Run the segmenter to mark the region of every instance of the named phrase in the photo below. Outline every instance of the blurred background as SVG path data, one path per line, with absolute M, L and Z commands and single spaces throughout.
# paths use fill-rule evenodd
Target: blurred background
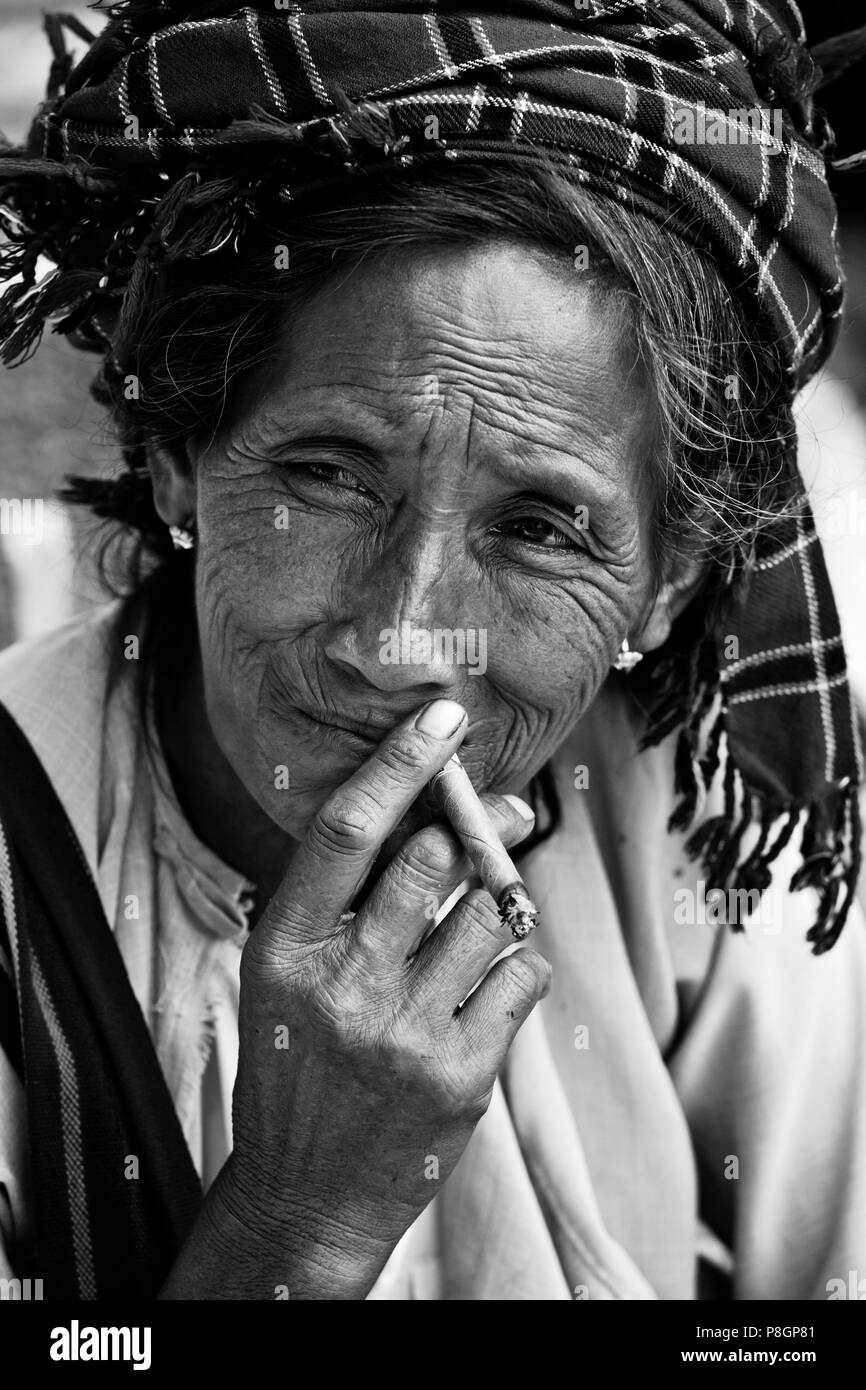
M 78 513 L 51 500 L 65 472 L 98 473 L 116 466 L 117 453 L 101 411 L 88 395 L 97 359 L 72 349 L 64 339 L 47 332 L 34 359 L 13 371 L 0 367 L 0 510 L 0 566 L 0 648 L 15 638 L 48 629 L 102 597 L 87 559 L 95 528 Z M 82 5 L 41 3 L 37 0 L 0 0 L 0 131 L 13 143 L 24 137 L 45 87 L 51 53 L 42 29 L 42 13 L 51 7 L 77 16 L 93 33 L 103 26 L 106 17 Z M 69 34 L 67 43 L 79 57 L 86 46 Z
M 51 500 L 66 472 L 98 473 L 117 467 L 117 453 L 102 414 L 87 394 L 96 361 L 48 333 L 33 360 L 11 371 L 0 368 L 0 645 L 47 629 L 102 597 L 90 563 L 95 535 L 94 524 Z M 850 296 L 842 339 L 829 367 L 805 392 L 800 404 L 801 465 L 808 482 L 837 594 L 853 680 L 862 707 L 866 707 L 866 504 L 866 173 L 866 169 L 835 178 Z M 23 137 L 43 92 L 48 68 L 48 46 L 41 29 L 43 0 L 0 0 L 0 130 L 13 142 Z M 819 100 L 835 129 L 841 156 L 866 149 L 866 118 L 863 101 L 866 61 L 822 92 Z M 866 23 L 864 0 L 803 0 L 801 7 L 812 44 Z M 83 5 L 56 5 L 97 31 L 106 17 Z M 69 34 L 67 43 L 79 55 L 85 46 Z

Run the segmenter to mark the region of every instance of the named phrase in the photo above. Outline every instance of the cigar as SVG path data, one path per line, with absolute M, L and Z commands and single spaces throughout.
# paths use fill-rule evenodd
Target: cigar
M 487 889 L 496 903 L 503 923 L 517 940 L 524 940 L 538 924 L 539 914 L 514 864 L 500 840 L 458 756 L 454 754 L 441 770 L 431 780 L 430 785 L 445 814 Z

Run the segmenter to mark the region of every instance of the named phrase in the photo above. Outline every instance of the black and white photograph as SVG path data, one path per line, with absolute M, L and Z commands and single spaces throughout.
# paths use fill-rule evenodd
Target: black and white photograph
M 865 1329 L 823 1304 L 866 1300 L 866 876 L 862 875 L 866 686 L 866 16 L 859 5 L 787 0 L 106 0 L 54 10 L 52 0 L 0 0 L 0 1298 L 0 1331 L 35 1317 L 22 1364 L 54 1377 L 101 1361 L 166 1375 L 182 1303 L 421 1301 L 579 1304 L 577 1335 L 621 1340 L 621 1370 L 729 1361 L 831 1366 L 828 1346 Z M 201 1313 L 215 1359 L 247 1324 L 241 1311 Z M 290 1310 L 266 1325 L 299 1330 Z

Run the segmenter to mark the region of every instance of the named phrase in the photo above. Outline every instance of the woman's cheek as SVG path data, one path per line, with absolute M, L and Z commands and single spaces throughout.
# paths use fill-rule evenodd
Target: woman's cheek
M 293 536 L 274 526 L 274 506 L 260 507 L 222 518 L 211 516 L 200 526 L 196 562 L 196 604 L 203 666 L 212 722 L 217 721 L 222 734 L 231 723 L 239 725 L 256 715 L 258 693 L 274 644 L 289 641 L 320 618 L 325 600 L 321 550 L 310 536 L 303 537 L 297 527 Z
M 527 581 L 520 591 L 515 584 L 505 596 L 494 642 L 489 643 L 489 665 L 504 686 L 553 711 L 564 704 L 579 709 L 596 693 L 607 674 L 619 634 L 628 630 L 634 591 L 627 578 L 596 567 L 568 583 Z
M 208 517 L 200 529 L 198 565 L 203 579 L 200 587 L 213 587 L 215 609 L 230 610 L 251 641 L 288 637 L 316 622 L 326 610 L 346 545 L 345 528 L 315 512 L 288 506 L 279 490 L 272 488 L 256 506 L 244 508 L 242 503 L 223 516 Z
M 477 779 L 493 790 L 506 790 L 527 781 L 540 770 L 595 699 L 609 674 L 613 651 L 633 620 L 636 596 L 640 590 L 640 575 L 624 566 L 609 570 L 599 566 L 568 585 L 528 580 L 521 588 L 512 583 L 497 624 L 488 639 L 487 682 L 496 696 L 475 730 L 479 745 Z
M 265 673 L 279 646 L 291 646 L 301 634 L 327 621 L 349 560 L 345 526 L 322 514 L 286 504 L 284 491 L 273 487 L 257 491 L 255 498 L 222 498 L 223 506 L 205 506 L 199 532 L 197 563 L 197 605 L 203 661 L 221 730 L 234 718 L 237 723 L 259 717 L 258 701 Z

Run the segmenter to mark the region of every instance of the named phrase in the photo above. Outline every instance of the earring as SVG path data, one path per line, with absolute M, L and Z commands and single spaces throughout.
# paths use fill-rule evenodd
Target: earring
M 185 527 L 173 525 L 169 527 L 170 536 L 175 550 L 188 550 L 194 547 L 195 540 L 193 532 L 193 522 L 191 519 Z
M 631 672 L 643 658 L 643 653 L 630 650 L 628 640 L 624 639 L 622 643 L 620 651 L 613 664 L 614 669 L 627 673 Z

